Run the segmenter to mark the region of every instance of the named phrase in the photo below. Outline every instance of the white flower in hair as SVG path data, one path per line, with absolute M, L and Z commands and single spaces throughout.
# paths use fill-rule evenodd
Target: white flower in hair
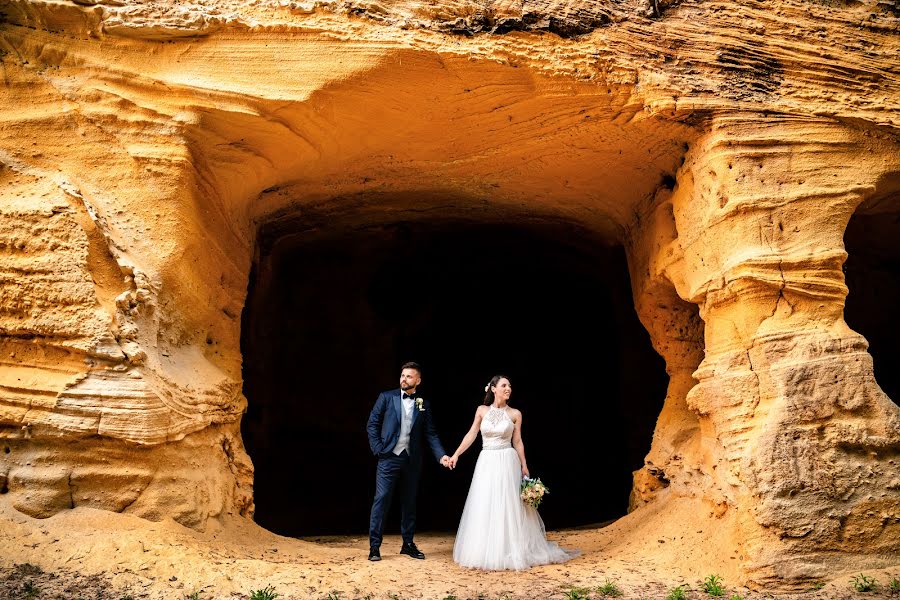
M 487 392 L 488 392 L 490 386 L 489 384 L 485 386 L 484 391 Z

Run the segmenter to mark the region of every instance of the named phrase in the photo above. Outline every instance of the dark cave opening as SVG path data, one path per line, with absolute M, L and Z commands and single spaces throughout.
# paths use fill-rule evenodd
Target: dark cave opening
M 441 442 L 451 454 L 469 427 L 489 378 L 498 372 L 509 376 L 513 384 L 512 404 L 523 412 L 523 436 L 531 474 L 542 478 L 552 491 L 540 509 L 548 529 L 584 526 L 618 518 L 626 512 L 632 472 L 642 466 L 666 392 L 666 372 L 634 310 L 624 249 L 597 241 L 569 225 L 445 222 L 396 223 L 327 234 L 261 230 L 242 323 L 244 389 L 249 405 L 241 426 L 244 441 L 255 467 L 256 521 L 282 535 L 366 534 L 377 463 L 369 451 L 364 424 L 379 392 L 397 387 L 401 363 L 413 359 L 424 367 L 419 393 L 430 400 Z M 451 473 L 430 459 L 424 462 L 418 502 L 418 531 L 456 531 L 480 444 L 478 440 Z M 399 532 L 399 503 L 394 502 L 386 534 Z
M 900 312 L 896 311 L 900 302 L 900 202 L 900 174 L 882 180 L 880 187 L 883 191 L 860 206 L 849 222 L 843 238 L 848 257 L 844 265 L 845 281 L 849 289 L 844 312 L 846 322 L 851 328 L 864 336 L 869 343 L 869 352 L 873 358 L 875 379 L 884 392 L 896 403 L 900 402 L 900 371 L 896 367 L 900 359 Z

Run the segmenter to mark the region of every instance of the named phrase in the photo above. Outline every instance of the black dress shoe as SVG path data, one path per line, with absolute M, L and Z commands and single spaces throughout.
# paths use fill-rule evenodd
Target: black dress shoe
M 424 559 L 425 555 L 418 549 L 414 543 L 410 543 L 408 544 L 404 543 L 400 551 L 400 554 L 404 554 L 417 559 Z
M 380 552 L 378 547 L 371 547 L 368 557 L 368 560 L 373 561 L 380 561 L 381 559 Z

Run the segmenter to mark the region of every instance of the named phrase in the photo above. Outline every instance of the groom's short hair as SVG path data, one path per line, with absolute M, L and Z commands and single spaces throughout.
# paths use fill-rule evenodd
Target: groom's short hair
M 410 361 L 403 364 L 401 368 L 401 372 L 406 369 L 413 369 L 417 371 L 421 375 L 422 371 L 420 366 L 418 363 Z

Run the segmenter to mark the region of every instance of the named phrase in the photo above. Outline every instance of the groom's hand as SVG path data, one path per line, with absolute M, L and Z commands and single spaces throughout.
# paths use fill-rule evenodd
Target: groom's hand
M 440 464 L 445 467 L 450 468 L 451 468 L 450 463 L 450 459 L 447 455 L 443 455 L 440 460 Z

